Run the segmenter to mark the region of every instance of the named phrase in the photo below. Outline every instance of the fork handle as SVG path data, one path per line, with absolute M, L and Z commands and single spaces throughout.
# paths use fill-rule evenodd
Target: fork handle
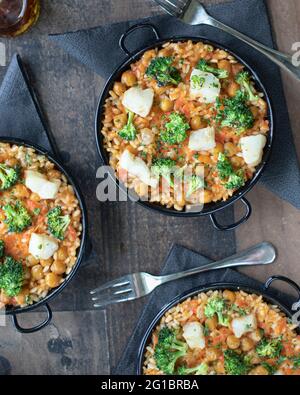
M 192 275 L 204 272 L 211 270 L 227 268 L 240 266 L 265 265 L 273 263 L 276 258 L 276 251 L 274 247 L 271 243 L 267 242 L 263 242 L 249 248 L 243 251 L 232 256 L 216 262 L 212 262 L 196 268 L 181 272 L 164 276 L 160 276 L 156 278 L 160 284 L 158 285 Z
M 260 52 L 266 56 L 276 64 L 290 73 L 300 81 L 300 68 L 295 66 L 292 61 L 293 57 L 276 50 L 268 47 L 257 41 L 232 28 L 215 19 L 211 17 L 208 17 L 205 23 L 209 25 L 220 29 L 230 34 L 246 43 Z

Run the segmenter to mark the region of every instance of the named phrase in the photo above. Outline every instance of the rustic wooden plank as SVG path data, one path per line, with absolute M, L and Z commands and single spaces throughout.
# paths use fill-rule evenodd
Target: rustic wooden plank
M 107 335 L 105 327 L 106 315 L 105 311 L 86 311 L 84 312 L 57 312 L 51 324 L 44 329 L 34 334 L 25 335 L 17 333 L 8 320 L 6 327 L 0 327 L 0 375 L 7 374 L 30 374 L 38 375 L 45 374 L 53 375 L 96 374 L 109 374 L 109 357 Z M 28 313 L 22 320 L 22 324 L 29 326 L 41 321 L 45 316 L 41 313 Z
M 98 203 L 95 198 L 96 181 L 95 176 L 98 160 L 94 144 L 93 120 L 97 97 L 103 84 L 103 80 L 79 64 L 47 40 L 47 34 L 79 29 L 122 20 L 148 16 L 162 11 L 152 0 L 88 0 L 84 2 L 77 0 L 44 0 L 41 18 L 37 26 L 25 35 L 13 40 L 6 40 L 8 61 L 14 51 L 18 51 L 30 64 L 34 77 L 34 84 L 37 89 L 59 147 L 63 151 L 69 151 L 71 158 L 69 162 L 85 193 L 91 221 L 91 231 L 96 256 L 92 257 L 90 265 L 81 269 L 71 284 L 52 304 L 56 311 L 91 309 L 88 291 L 99 283 L 128 272 L 144 269 L 158 274 L 161 263 L 173 241 L 178 242 L 202 252 L 214 258 L 220 257 L 234 246 L 226 244 L 226 235 L 220 240 L 206 219 L 188 219 L 184 221 L 151 213 L 132 203 Z M 246 272 L 261 280 L 273 272 L 284 274 L 300 281 L 297 260 L 300 240 L 298 236 L 299 212 L 259 186 L 249 196 L 254 210 L 252 219 L 236 233 L 240 249 L 265 239 L 274 242 L 279 249 L 280 257 L 276 267 L 260 268 Z M 108 333 L 112 366 L 116 363 L 145 301 L 141 300 L 125 305 L 112 307 L 107 310 Z M 292 42 L 299 40 L 300 5 L 298 0 L 268 0 L 279 49 L 289 51 Z M 299 102 L 298 85 L 290 77 L 284 77 L 285 89 L 298 150 L 300 145 L 297 129 L 300 119 L 298 108 Z M 10 337 L 9 347 L 18 347 L 18 336 L 13 332 Z M 61 327 L 65 312 L 54 314 L 54 321 L 58 315 Z M 105 325 L 97 321 L 98 330 L 104 333 Z M 41 363 L 45 368 L 45 361 L 36 359 L 33 364 Z M 206 0 L 202 3 L 213 3 L 221 0 Z M 4 77 L 4 69 L 0 67 L 0 78 Z M 80 328 L 86 323 L 75 321 Z

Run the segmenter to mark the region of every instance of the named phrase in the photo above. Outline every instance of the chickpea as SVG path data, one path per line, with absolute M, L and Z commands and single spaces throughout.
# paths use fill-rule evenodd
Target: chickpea
M 68 252 L 67 247 L 63 246 L 59 248 L 57 252 L 57 259 L 63 261 L 67 259 L 68 257 Z
M 210 331 L 211 331 L 215 330 L 217 327 L 218 321 L 216 315 L 215 315 L 211 318 L 206 319 L 205 324 L 206 328 L 207 326 Z
M 219 353 L 217 349 L 215 348 L 207 348 L 206 351 L 206 359 L 210 362 L 217 360 L 219 357 Z
M 27 189 L 25 185 L 21 184 L 18 184 L 14 187 L 13 192 L 15 197 L 19 199 L 25 198 L 29 198 L 30 194 L 29 190 Z
M 160 101 L 160 107 L 162 111 L 167 112 L 172 110 L 173 108 L 173 103 L 170 99 L 166 98 L 165 98 Z
M 123 128 L 126 125 L 127 121 L 127 115 L 125 114 L 118 114 L 120 115 L 116 115 L 113 119 L 114 126 L 119 129 Z
M 208 125 L 207 124 L 199 115 L 195 115 L 197 116 L 192 117 L 190 123 L 190 125 L 193 130 L 197 130 L 203 128 L 204 128 Z
M 228 73 L 230 75 L 232 71 L 231 63 L 227 60 L 223 59 L 218 62 L 218 68 L 221 69 L 226 70 Z
M 242 351 L 247 352 L 254 348 L 254 342 L 251 338 L 245 337 L 246 338 L 242 338 L 241 343 L 241 345 Z
M 60 179 L 61 177 L 61 173 L 57 170 L 53 169 L 47 172 L 47 174 L 48 178 L 51 179 Z
M 225 372 L 224 363 L 222 361 L 218 361 L 215 366 L 215 369 L 218 374 L 225 374 Z
M 54 288 L 58 286 L 60 282 L 61 278 L 61 277 L 54 273 L 48 273 L 47 275 L 46 273 L 45 279 L 46 285 L 51 288 Z
M 210 190 L 206 190 L 206 188 L 203 193 L 203 203 L 210 203 L 212 201 L 213 197 L 213 195 L 211 191 Z
M 40 280 L 42 279 L 44 275 L 42 266 L 40 265 L 36 265 L 32 267 L 31 272 L 32 277 L 36 280 Z
M 234 97 L 235 96 L 237 92 L 240 88 L 239 84 L 238 84 L 234 81 L 232 81 L 228 86 L 227 88 L 227 92 L 230 97 Z
M 198 158 L 199 161 L 204 164 L 212 164 L 212 160 L 210 156 L 208 155 L 199 155 Z
M 115 82 L 113 87 L 113 91 L 119 96 L 123 95 L 126 90 L 126 86 L 123 83 L 119 82 Z
M 223 292 L 223 296 L 225 300 L 229 301 L 230 303 L 234 303 L 235 299 L 235 293 L 229 290 L 224 290 Z
M 31 267 L 37 265 L 39 262 L 40 261 L 33 256 L 34 255 L 29 255 L 27 258 L 26 263 L 27 261 L 27 266 Z
M 61 274 L 65 273 L 66 269 L 66 266 L 63 261 L 57 260 L 51 265 L 51 271 L 56 274 Z
M 122 84 L 124 84 L 129 87 L 130 87 L 134 86 L 137 82 L 137 79 L 133 71 L 129 70 L 123 73 L 121 79 Z
M 10 158 L 5 161 L 5 162 L 7 166 L 14 167 L 18 165 L 18 160 L 15 158 Z
M 41 200 L 39 195 L 36 193 L 31 193 L 30 197 L 30 201 L 31 200 L 35 202 L 39 202 Z
M 238 150 L 237 146 L 235 146 L 232 142 L 228 142 L 224 144 L 224 149 L 226 153 L 226 155 L 230 157 L 234 156 L 237 152 Z
M 269 374 L 268 370 L 264 367 L 260 365 L 252 369 L 249 373 L 249 375 L 269 375 Z
M 234 350 L 238 348 L 239 348 L 240 344 L 240 340 L 236 337 L 233 335 L 229 335 L 231 336 L 228 336 L 226 341 L 229 348 Z
M 233 156 L 231 159 L 231 161 L 232 165 L 236 167 L 237 168 L 238 168 L 242 167 L 244 163 L 244 159 L 241 157 L 237 156 Z
M 46 267 L 46 266 L 50 266 L 53 262 L 53 258 L 50 258 L 46 260 L 41 260 L 40 262 L 41 266 Z
M 254 330 L 256 331 L 251 332 L 250 336 L 253 341 L 257 343 L 262 339 L 263 335 L 262 331 L 261 331 L 258 329 Z
M 224 151 L 224 145 L 218 142 L 217 144 L 216 142 L 216 146 L 213 151 L 213 155 L 216 157 L 218 157 L 219 153 L 225 152 Z

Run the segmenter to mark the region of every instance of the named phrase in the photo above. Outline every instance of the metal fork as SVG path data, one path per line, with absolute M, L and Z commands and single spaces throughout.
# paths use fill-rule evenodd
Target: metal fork
M 197 0 L 155 0 L 166 12 L 186 23 L 190 25 L 195 25 L 206 24 L 220 29 L 243 41 L 263 54 L 283 69 L 290 73 L 300 81 L 300 67 L 296 67 L 293 63 L 293 57 L 268 47 L 241 33 L 215 19 L 208 14 L 202 4 Z
M 115 280 L 109 282 L 90 292 L 93 301 L 96 308 L 102 308 L 108 305 L 116 303 L 124 302 L 140 298 L 149 294 L 157 287 L 168 282 L 196 274 L 213 270 L 239 266 L 264 265 L 273 263 L 276 258 L 276 251 L 272 244 L 267 242 L 263 242 L 232 256 L 219 261 L 206 264 L 202 266 L 178 273 L 162 276 L 155 276 L 145 272 L 130 274 Z

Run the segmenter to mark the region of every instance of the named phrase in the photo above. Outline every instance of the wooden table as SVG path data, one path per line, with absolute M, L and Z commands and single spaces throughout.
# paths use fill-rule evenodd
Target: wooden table
M 53 306 L 56 311 L 53 324 L 38 334 L 23 336 L 16 333 L 9 322 L 5 328 L 0 328 L 0 373 L 46 373 L 51 374 L 108 373 L 118 360 L 144 303 L 140 301 L 120 307 L 116 306 L 103 311 L 93 311 L 88 296 L 88 291 L 100 282 L 126 273 L 143 269 L 158 273 L 162 261 L 173 242 L 179 242 L 196 250 L 204 222 L 194 219 L 187 219 L 184 224 L 176 219 L 153 215 L 132 203 L 110 203 L 100 204 L 95 198 L 95 184 L 92 180 L 99 162 L 94 144 L 93 126 L 96 101 L 103 82 L 101 78 L 71 58 L 47 39 L 48 34 L 75 30 L 112 22 L 152 15 L 160 12 L 158 7 L 150 0 L 77 0 L 43 0 L 43 11 L 39 22 L 35 28 L 27 34 L 14 40 L 1 40 L 7 46 L 7 63 L 16 50 L 29 63 L 34 75 L 34 83 L 60 149 L 71 154 L 70 162 L 86 196 L 91 221 L 90 225 L 94 250 L 88 265 L 82 269 L 72 284 L 54 301 Z M 249 195 L 254 211 L 250 221 L 236 232 L 238 250 L 264 240 L 272 241 L 278 249 L 279 257 L 276 267 L 244 270 L 250 275 L 261 280 L 274 273 L 289 276 L 300 283 L 300 275 L 298 258 L 300 247 L 299 229 L 300 215 L 298 211 L 258 185 Z M 292 43 L 299 40 L 300 3 L 296 0 L 267 0 L 278 46 L 283 51 L 290 52 Z M 300 120 L 299 107 L 299 84 L 284 74 L 284 85 L 297 147 L 300 151 L 300 137 L 296 134 Z M 217 235 L 212 231 L 212 243 L 202 252 L 216 259 L 222 256 L 222 249 L 217 243 Z M 42 317 L 41 313 L 32 313 L 23 318 L 28 325 Z M 0 78 L 4 75 L 5 69 L 0 67 Z M 90 177 L 86 177 L 87 170 L 94 172 Z M 202 3 L 219 2 L 206 0 Z

